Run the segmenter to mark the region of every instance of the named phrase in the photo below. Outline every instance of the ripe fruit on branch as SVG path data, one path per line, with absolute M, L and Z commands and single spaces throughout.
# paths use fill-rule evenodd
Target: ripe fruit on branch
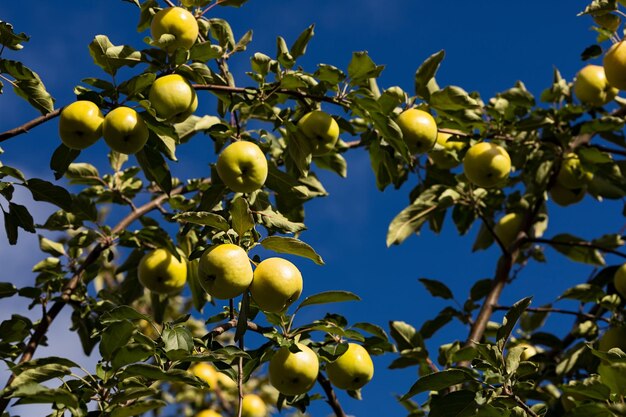
M 414 108 L 411 108 L 401 113 L 397 119 L 397 123 L 402 132 L 404 140 L 411 154 L 419 154 L 427 152 L 432 149 L 436 142 L 438 133 L 437 129 L 437 125 L 433 117 L 425 111 Z
M 93 144 L 99 139 L 102 134 L 102 125 L 104 118 L 98 106 L 94 102 L 83 100 L 79 100 L 65 107 L 60 114 L 59 129 L 59 134 L 62 142 L 69 148 L 81 150 L 86 148 Z
M 158 43 L 160 47 L 169 53 L 173 52 L 178 48 L 189 50 L 193 45 L 198 37 L 199 30 L 197 21 L 191 12 L 181 7 L 170 7 L 161 10 L 154 15 L 151 25 L 151 34 L 153 39 Z M 172 35 L 173 39 L 166 40 L 162 43 L 160 38 L 164 35 Z
M 199 281 L 202 287 L 212 296 L 219 299 L 228 299 L 236 297 L 243 293 L 251 284 L 253 277 L 253 271 L 247 254 L 245 250 L 238 246 L 233 244 L 221 244 L 207 249 L 201 256 L 199 264 Z
M 257 144 L 247 141 L 237 141 L 226 147 L 219 155 L 216 166 L 219 177 L 230 189 L 236 192 L 249 193 L 260 189 L 264 184 L 268 174 L 268 165 L 266 157 Z
M 603 64 L 606 76 L 607 79 L 610 85 L 620 90 L 626 90 L 626 42 L 620 41 L 612 46 L 607 52 L 603 60 Z
M 593 65 L 588 65 L 579 71 L 574 82 L 574 93 L 581 102 L 592 105 L 599 106 L 604 105 L 614 99 L 618 92 L 618 90 L 610 85 L 606 78 L 605 72 L 603 66 Z
M 144 286 L 155 293 L 166 294 L 173 293 L 179 291 L 184 287 L 187 277 L 187 265 L 184 259 L 179 260 L 171 253 L 167 249 L 159 248 L 149 252 L 143 256 L 139 263 L 138 270 L 138 279 Z
M 265 403 L 262 398 L 255 394 L 247 394 L 243 396 L 242 405 L 242 410 L 241 417 L 267 417 L 267 407 Z
M 613 282 L 616 290 L 620 296 L 624 299 L 626 299 L 626 263 L 624 263 L 615 271 Z
M 155 80 L 149 91 L 149 101 L 159 117 L 171 123 L 178 123 L 185 120 L 197 109 L 198 103 L 196 92 L 191 85 L 185 78 L 178 74 L 169 74 Z
M 372 379 L 374 372 L 374 367 L 370 356 L 366 349 L 360 345 L 353 343 L 349 343 L 348 350 L 333 362 L 329 363 L 326 368 L 330 382 L 338 388 L 346 390 L 356 390 L 361 388 Z
M 195 417 L 222 417 L 222 415 L 218 412 L 212 409 L 207 409 L 199 412 Z
M 290 351 L 288 347 L 284 346 L 279 349 L 271 358 L 269 364 L 269 379 L 271 384 L 281 393 L 288 396 L 293 396 L 306 393 L 312 388 L 316 380 L 319 370 L 319 361 L 316 353 L 307 346 L 300 343 L 296 343 L 299 351 L 295 353 Z
M 496 235 L 505 247 L 509 247 L 513 242 L 522 228 L 524 219 L 524 215 L 519 213 L 512 212 L 505 215 L 496 223 L 493 230 Z
M 106 116 L 103 123 L 102 131 L 105 142 L 115 151 L 125 154 L 133 154 L 141 150 L 147 141 L 149 136 L 149 131 L 141 116 L 133 109 L 123 106 L 110 111 Z
M 283 311 L 299 298 L 302 291 L 303 283 L 302 275 L 296 266 L 286 259 L 274 257 L 275 258 L 269 258 L 259 263 L 254 272 L 254 277 L 250 289 L 252 297 L 262 311 L 278 313 Z
M 574 153 L 570 153 L 564 156 L 561 166 L 557 175 L 557 183 L 562 186 L 568 189 L 579 189 L 587 185 L 593 178 L 593 173 L 585 169 L 582 165 L 578 156 Z
M 497 186 L 503 183 L 509 176 L 511 168 L 511 160 L 507 151 L 501 146 L 488 142 L 481 142 L 472 146 L 467 152 L 463 160 L 465 175 L 471 182 L 480 187 L 489 188 Z
M 566 206 L 580 202 L 584 197 L 586 192 L 586 188 L 584 187 L 576 189 L 569 189 L 560 185 L 557 181 L 550 190 L 550 196 L 554 202 L 558 205 L 562 206 Z
M 435 165 L 441 169 L 450 169 L 459 165 L 460 161 L 458 157 L 459 152 L 465 147 L 465 143 L 459 141 L 449 140 L 453 135 L 446 133 L 438 132 L 436 143 L 444 147 L 444 149 L 432 149 L 429 153 L 429 155 Z M 456 156 L 452 152 L 456 152 Z
M 340 131 L 338 124 L 330 115 L 322 111 L 316 110 L 304 115 L 298 122 L 298 126 L 303 135 L 310 140 L 310 144 L 313 155 L 322 155 L 331 151 L 335 146 L 338 140 Z
M 212 364 L 205 362 L 198 362 L 191 367 L 190 370 L 195 376 L 204 381 L 208 384 L 210 388 L 215 388 L 218 383 L 218 376 L 219 372 L 216 370 Z

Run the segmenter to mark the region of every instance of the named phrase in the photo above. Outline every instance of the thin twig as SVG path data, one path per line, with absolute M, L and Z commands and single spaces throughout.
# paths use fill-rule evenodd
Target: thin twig
M 31 129 L 50 120 L 59 116 L 63 108 L 57 108 L 51 112 L 36 118 L 24 124 L 13 129 L 8 130 L 4 132 L 0 133 L 0 142 L 5 141 L 13 137 L 21 134 L 26 133 Z
M 546 307 L 539 307 L 535 308 L 529 307 L 524 310 L 529 312 L 542 313 L 555 313 L 569 315 L 573 315 L 578 317 L 587 319 L 592 320 L 598 320 L 610 323 L 610 320 L 603 317 L 598 317 L 593 314 L 577 311 L 566 310 L 562 309 Z M 513 307 L 507 306 L 495 305 L 492 310 L 501 311 L 505 310 L 508 311 Z
M 317 377 L 318 382 L 324 391 L 327 397 L 327 402 L 335 413 L 336 417 L 346 417 L 346 415 L 342 408 L 330 382 L 320 371 Z

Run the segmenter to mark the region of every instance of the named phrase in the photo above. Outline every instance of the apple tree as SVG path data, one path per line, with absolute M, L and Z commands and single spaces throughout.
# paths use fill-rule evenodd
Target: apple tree
M 50 157 L 51 181 L 28 177 L 3 154 L 0 169 L 0 195 L 7 243 L 19 246 L 21 233 L 38 233 L 42 259 L 33 266 L 35 280 L 26 286 L 0 282 L 0 298 L 25 297 L 42 315 L 36 322 L 17 314 L 0 323 L 0 354 L 8 369 L 7 383 L 0 393 L 0 415 L 13 416 L 12 404 L 50 404 L 49 416 L 114 416 L 159 415 L 264 417 L 276 410 L 289 415 L 304 415 L 315 402 L 325 401 L 337 417 L 347 416 L 336 391 L 367 401 L 360 389 L 372 379 L 376 354 L 392 356 L 391 369 L 416 367 L 419 375 L 411 386 L 393 386 L 409 416 L 626 416 L 626 325 L 623 318 L 626 287 L 622 230 L 587 240 L 572 234 L 549 235 L 548 221 L 553 205 L 573 206 L 588 194 L 596 200 L 621 199 L 626 195 L 624 172 L 626 104 L 617 91 L 626 88 L 626 44 L 621 41 L 623 6 L 614 0 L 593 0 L 580 14 L 596 23 L 597 43 L 583 50 L 583 60 L 603 57 L 603 65 L 584 65 L 575 80 L 566 80 L 555 68 L 552 84 L 537 98 L 520 82 L 488 99 L 455 85 L 439 86 L 435 77 L 446 53 L 439 51 L 427 58 L 415 73 L 413 91 L 377 85 L 382 69 L 366 52 L 354 52 L 346 68 L 321 63 L 311 71 L 298 65 L 315 33 L 312 25 L 291 42 L 278 37 L 276 54 L 250 53 L 252 33 L 235 34 L 226 19 L 212 17 L 217 7 L 245 7 L 246 0 L 125 0 L 128 12 L 136 14 L 144 49 L 113 43 L 107 34 L 96 35 L 86 50 L 93 60 L 93 76 L 75 82 L 76 101 L 57 105 L 45 86 L 45 71 L 39 74 L 20 61 L 20 52 L 30 38 L 9 22 L 0 22 L 0 85 L 28 101 L 42 115 L 0 134 L 0 141 L 15 140 L 43 123 L 59 123 L 59 145 Z M 306 202 L 328 195 L 316 171 L 329 170 L 343 177 L 347 174 L 346 152 L 368 152 L 378 189 L 398 188 L 411 179 L 418 184 L 409 192 L 409 204 L 388 226 L 387 245 L 399 245 L 427 225 L 434 233 L 442 232 L 446 217 L 461 236 L 478 227 L 474 251 L 497 247 L 493 277 L 476 281 L 462 303 L 446 282 L 424 278 L 420 280 L 430 294 L 450 304 L 421 322 L 400 316 L 385 329 L 363 318 L 355 323 L 332 311 L 333 303 L 359 300 L 358 295 L 329 283 L 325 292 L 301 296 L 304 279 L 295 260 L 323 264 L 323 258 L 304 239 Z M 499 299 L 511 281 L 523 278 L 525 265 L 546 262 L 546 246 L 572 261 L 596 266 L 593 275 L 571 286 L 552 303 L 535 307 L 529 294 L 520 294 L 514 305 L 500 306 Z M 86 369 L 73 358 L 35 356 L 39 347 L 48 343 L 49 329 L 62 310 L 71 310 L 71 326 L 87 355 L 99 358 L 94 372 Z M 169 167 L 178 163 L 177 148 L 200 138 L 211 138 L 216 159 L 206 177 L 175 177 Z M 19 187 L 57 211 L 45 219 L 36 218 L 15 192 Z M 440 346 L 432 346 L 432 337 L 455 320 L 468 330 Z M 237 80 L 228 59 L 243 54 L 250 60 L 246 80 Z M 302 323 L 294 318 L 307 307 L 327 304 L 328 313 Z M 108 150 L 108 165 L 104 168 L 84 157 L 92 145 Z M 572 330 L 557 332 L 546 326 L 547 318 L 556 316 Z M 577 310 L 553 306 L 562 299 L 579 303 Z M 607 266 L 608 255 L 621 263 Z

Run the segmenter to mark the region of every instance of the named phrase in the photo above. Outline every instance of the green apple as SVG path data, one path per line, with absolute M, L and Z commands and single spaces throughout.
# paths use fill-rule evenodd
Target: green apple
M 598 346 L 598 350 L 606 352 L 613 348 L 618 348 L 626 353 L 626 327 L 611 327 L 605 332 L 599 340 Z
M 621 19 L 618 15 L 610 13 L 607 13 L 599 15 L 593 16 L 594 22 L 599 26 L 613 33 L 617 31 L 621 23 Z
M 618 92 L 618 90 L 610 85 L 607 81 L 603 66 L 594 65 L 587 65 L 577 73 L 574 83 L 574 92 L 578 99 L 583 103 L 591 105 L 600 106 L 604 105 L 614 99 Z
M 372 360 L 366 349 L 360 345 L 353 343 L 349 343 L 348 350 L 333 362 L 329 363 L 326 368 L 330 382 L 338 388 L 346 390 L 357 390 L 361 388 L 372 379 L 374 372 L 374 368 Z
M 253 299 L 262 311 L 269 312 L 279 313 L 285 310 L 295 301 L 300 297 L 303 286 L 303 281 L 301 273 L 295 265 L 286 259 L 274 257 L 266 259 L 259 264 L 254 271 L 254 275 L 250 290 Z
M 265 156 L 259 146 L 252 142 L 246 141 L 237 141 L 226 147 L 219 155 L 216 166 L 219 177 L 232 191 L 243 193 L 249 193 L 260 189 L 265 183 L 268 173 L 268 164 Z
M 323 155 L 333 150 L 338 140 L 340 132 L 339 126 L 332 116 L 322 111 L 316 110 L 304 115 L 298 122 L 298 127 L 300 131 L 310 142 L 313 155 Z
M 150 89 L 148 98 L 158 117 L 172 123 L 178 123 L 187 119 L 196 109 L 198 105 L 198 101 L 196 93 L 192 86 L 185 78 L 178 74 L 169 74 L 155 80 Z
M 215 388 L 218 383 L 218 376 L 219 372 L 216 370 L 212 364 L 205 362 L 197 362 L 190 368 L 190 372 L 195 376 L 204 381 L 208 384 L 210 388 Z
M 199 30 L 197 21 L 193 14 L 181 7 L 170 7 L 161 10 L 154 15 L 151 25 L 151 33 L 152 37 L 159 45 L 163 49 L 169 53 L 173 52 L 177 49 L 189 50 L 198 38 Z M 172 35 L 175 39 L 161 43 L 160 39 L 164 35 Z
M 557 183 L 566 188 L 574 190 L 579 189 L 587 185 L 593 178 L 593 173 L 585 169 L 582 165 L 578 156 L 574 153 L 567 153 L 562 161 L 557 177 Z
M 404 141 L 412 154 L 419 154 L 427 152 L 432 149 L 436 142 L 438 133 L 437 129 L 437 125 L 433 117 L 425 111 L 414 108 L 403 111 L 398 117 L 396 121 L 402 132 Z
M 247 254 L 245 250 L 238 246 L 233 244 L 221 244 L 207 249 L 201 256 L 199 264 L 199 280 L 202 287 L 212 296 L 218 299 L 230 299 L 239 296 L 249 287 L 253 277 L 253 271 Z
M 102 135 L 102 124 L 104 119 L 102 113 L 97 105 L 90 101 L 80 100 L 70 104 L 63 109 L 60 115 L 59 128 L 59 134 L 62 142 L 69 148 L 81 150 L 90 146 L 96 142 Z
M 262 398 L 255 394 L 247 394 L 243 396 L 242 403 L 241 417 L 266 417 L 268 412 L 267 407 L 265 403 Z
M 139 263 L 138 270 L 138 279 L 144 286 L 153 292 L 163 294 L 168 294 L 180 291 L 184 287 L 187 277 L 187 265 L 185 259 L 178 260 L 175 256 L 166 249 L 162 248 L 158 248 L 149 252 L 143 256 Z
M 269 378 L 271 385 L 275 387 L 279 392 L 287 396 L 293 396 L 303 394 L 309 391 L 315 383 L 319 372 L 319 361 L 316 353 L 307 346 L 297 342 L 298 352 L 291 352 L 288 347 L 284 346 L 279 349 L 271 358 L 269 364 Z
M 620 41 L 612 46 L 607 52 L 603 60 L 603 64 L 606 76 L 607 79 L 610 85 L 620 90 L 626 89 L 626 42 Z
M 438 132 L 436 143 L 442 146 L 444 149 L 432 149 L 429 153 L 429 155 L 435 165 L 436 166 L 441 169 L 450 169 L 459 165 L 460 163 L 458 156 L 465 146 L 465 143 L 459 141 L 449 140 L 453 135 L 446 133 Z
M 580 202 L 584 197 L 586 193 L 586 187 L 583 187 L 575 189 L 569 189 L 560 185 L 557 181 L 550 190 L 550 196 L 555 203 L 560 206 L 566 206 L 574 204 Z
M 212 409 L 206 409 L 201 411 L 194 417 L 222 417 L 222 415 L 218 412 Z
M 463 160 L 464 172 L 467 178 L 476 185 L 485 188 L 489 188 L 497 186 L 503 183 L 509 176 L 511 169 L 511 160 L 507 151 L 499 145 L 488 142 L 481 142 L 470 147 Z
M 613 282 L 616 290 L 621 297 L 626 300 L 626 262 L 619 267 L 617 269 L 614 275 Z
M 149 135 L 149 131 L 147 126 L 142 117 L 132 108 L 122 106 L 116 108 L 108 113 L 105 118 L 103 124 L 102 131 L 105 142 L 110 146 L 112 150 L 125 154 L 133 154 L 141 150 L 147 142 Z
M 525 348 L 521 355 L 520 356 L 520 360 L 524 361 L 528 361 L 538 353 L 539 353 L 538 349 L 534 346 L 528 343 L 524 342 L 517 344 L 516 347 L 520 347 L 520 346 Z
M 623 396 L 626 394 L 626 363 L 609 363 L 602 361 L 598 367 L 598 373 L 600 376 L 600 381 L 605 385 L 609 387 L 613 393 Z
M 515 240 L 522 228 L 524 220 L 524 214 L 512 212 L 505 215 L 496 223 L 493 230 L 505 247 L 509 247 Z

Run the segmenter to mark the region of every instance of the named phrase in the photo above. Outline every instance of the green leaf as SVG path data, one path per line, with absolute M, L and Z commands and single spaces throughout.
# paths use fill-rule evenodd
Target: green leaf
M 115 75 L 118 69 L 124 66 L 134 66 L 141 62 L 142 57 L 141 53 L 128 46 L 116 46 L 111 43 L 107 36 L 103 35 L 97 35 L 89 45 L 89 50 L 95 64 L 101 67 L 107 74 Z
M 428 87 L 430 81 L 434 78 L 445 55 L 445 50 L 441 50 L 427 58 L 416 71 L 414 84 L 415 92 L 418 97 L 424 100 L 429 100 L 431 93 Z
M 388 229 L 386 243 L 388 247 L 395 244 L 400 244 L 410 236 L 414 234 L 418 234 L 423 224 L 428 220 L 428 216 L 437 206 L 431 202 L 425 203 L 421 202 L 417 202 L 402 210 L 391 222 Z
M 131 343 L 116 350 L 112 359 L 112 365 L 113 369 L 118 369 L 129 364 L 144 361 L 154 354 L 154 349 L 151 345 L 136 343 Z
M 232 220 L 233 230 L 241 237 L 247 232 L 253 228 L 255 224 L 254 220 L 247 201 L 242 197 L 237 197 L 232 203 L 230 208 L 230 212 Z
M 33 368 L 27 369 L 17 375 L 15 379 L 11 382 L 10 388 L 13 389 L 17 388 L 25 384 L 38 383 L 65 376 L 71 374 L 71 368 L 63 364 L 49 363 Z
M 365 50 L 360 52 L 354 52 L 351 60 L 348 66 L 348 75 L 351 79 L 353 84 L 358 84 L 370 78 L 377 78 L 385 67 L 383 66 L 377 66 L 369 56 Z
M 592 0 L 591 4 L 587 5 L 584 11 L 580 12 L 577 16 L 581 16 L 585 14 L 603 14 L 599 12 L 609 12 L 617 10 L 617 4 L 616 0 Z
M 53 241 L 44 237 L 40 235 L 39 238 L 39 245 L 41 250 L 54 256 L 61 256 L 65 255 L 65 250 L 63 244 L 58 242 Z
M 517 322 L 521 316 L 531 303 L 532 297 L 527 297 L 519 301 L 514 304 L 505 315 L 502 326 L 498 329 L 497 334 L 497 342 L 498 346 L 501 351 L 503 350 L 506 343 Z
M 55 179 L 57 180 L 63 177 L 71 163 L 79 156 L 81 151 L 79 150 L 69 148 L 63 144 L 62 144 L 57 147 L 52 156 L 50 162 L 50 168 L 53 170 Z
M 69 192 L 62 187 L 53 184 L 47 181 L 35 178 L 31 178 L 25 186 L 30 190 L 34 200 L 48 202 L 53 204 L 68 212 L 72 212 L 72 198 Z
M 149 411 L 164 407 L 168 404 L 164 401 L 160 400 L 150 399 L 132 403 L 129 406 L 128 404 L 114 408 L 110 415 L 113 417 L 127 417 L 143 415 Z
M 70 163 L 65 174 L 68 178 L 73 179 L 83 178 L 88 177 L 94 177 L 98 178 L 100 175 L 96 167 L 90 164 L 86 163 Z
M 17 95 L 27 100 L 30 104 L 44 115 L 54 110 L 54 100 L 45 87 L 38 74 L 34 72 L 19 62 L 10 60 L 0 59 L 0 72 L 11 76 L 15 79 L 12 84 L 13 88 Z
M 22 385 L 11 394 L 9 398 L 20 398 L 19 404 L 29 404 L 50 403 L 59 406 L 63 405 L 67 407 L 74 408 L 78 408 L 78 399 L 74 394 L 63 388 L 52 389 L 36 383 L 27 383 Z
M 0 21 L 0 43 L 6 47 L 12 50 L 19 50 L 23 48 L 22 42 L 28 42 L 30 38 L 24 33 L 15 34 L 13 27 L 10 23 Z
M 448 86 L 431 94 L 430 105 L 437 110 L 448 111 L 454 111 L 479 108 L 480 106 L 478 101 L 470 96 L 466 91 L 459 87 L 455 86 Z
M 99 347 L 103 360 L 111 360 L 115 351 L 128 343 L 136 329 L 133 323 L 127 320 L 123 321 L 112 322 L 102 333 Z
M 10 297 L 14 295 L 18 292 L 16 286 L 11 283 L 4 282 L 0 282 L 0 299 Z
M 346 291 L 327 291 L 306 297 L 299 305 L 296 309 L 297 311 L 304 307 L 314 305 L 333 303 L 339 302 L 354 301 L 360 301 L 361 299 L 356 294 Z
M 26 231 L 30 233 L 35 233 L 34 221 L 31 214 L 25 206 L 10 202 L 9 205 L 9 212 L 19 227 Z
M 259 222 L 271 229 L 277 229 L 285 233 L 297 233 L 307 229 L 304 223 L 291 221 L 279 212 L 274 210 L 269 206 L 263 210 L 254 212 L 260 217 Z
M 445 299 L 453 299 L 453 294 L 451 290 L 443 283 L 439 281 L 425 278 L 421 278 L 417 279 L 425 286 L 425 288 L 429 291 L 431 295 L 435 297 L 439 297 Z
M 476 380 L 468 371 L 460 369 L 448 369 L 446 370 L 426 375 L 419 379 L 401 399 L 406 400 L 422 392 L 429 391 L 440 391 L 452 386 Z
M 218 4 L 221 6 L 228 6 L 235 7 L 239 8 L 240 7 L 248 1 L 249 0 L 223 0 L 225 1 L 220 1 Z
M 115 308 L 102 314 L 102 315 L 99 319 L 100 323 L 105 325 L 117 322 L 131 320 L 129 321 L 138 320 L 144 320 L 151 321 L 150 317 L 146 315 L 139 312 L 132 307 L 123 305 Z
M 389 323 L 390 329 L 390 335 L 396 343 L 399 351 L 405 350 L 406 349 L 411 350 L 415 348 L 424 348 L 424 340 L 414 327 L 402 321 L 392 321 Z
M 571 299 L 578 300 L 582 302 L 597 302 L 606 295 L 602 288 L 596 285 L 591 284 L 587 283 L 582 283 L 566 290 L 558 299 Z
M 200 225 L 209 226 L 219 230 L 226 231 L 230 230 L 230 225 L 226 219 L 219 215 L 214 213 L 208 212 L 200 211 L 198 212 L 186 212 L 180 213 L 174 216 L 173 219 L 182 222 L 187 222 Z
M 183 358 L 192 352 L 193 348 L 193 339 L 191 333 L 188 328 L 181 326 L 177 326 L 173 328 L 165 328 L 162 333 L 162 339 L 165 345 L 164 349 L 169 359 L 175 360 Z
M 476 394 L 475 392 L 468 390 L 458 390 L 442 396 L 434 396 L 431 400 L 429 417 L 472 417 L 477 416 L 476 411 L 478 405 L 475 400 Z
M 590 244 L 582 239 L 572 235 L 564 233 L 555 236 L 550 240 L 549 245 L 557 251 L 572 260 L 578 262 L 599 266 L 605 265 L 604 259 L 600 251 L 594 248 L 587 246 Z
M 319 265 L 323 265 L 324 263 L 320 255 L 317 254 L 313 248 L 304 242 L 296 238 L 277 236 L 271 236 L 262 240 L 260 244 L 266 249 L 281 253 L 289 254 L 304 257 L 310 259 Z
M 214 45 L 207 41 L 208 42 L 201 42 L 194 45 L 190 51 L 190 60 L 195 61 L 207 62 L 213 59 L 221 58 L 223 56 L 224 52 L 223 48 L 218 45 Z
M 168 166 L 162 155 L 157 151 L 145 145 L 142 150 L 135 154 L 138 162 L 147 178 L 151 181 L 154 181 L 165 193 L 169 194 L 172 189 L 172 177 Z
M 347 163 L 344 157 L 337 153 L 329 153 L 329 154 L 318 156 L 313 156 L 313 162 L 320 168 L 329 170 L 336 173 L 343 178 L 347 178 Z
M 18 222 L 14 215 L 9 212 L 5 212 L 3 208 L 4 219 L 5 233 L 6 231 L 8 241 L 10 245 L 16 245 L 19 233 L 18 228 Z
M 309 42 L 314 35 L 314 26 L 316 25 L 311 25 L 301 33 L 290 49 L 290 53 L 294 60 L 295 60 L 306 53 L 306 49 Z

